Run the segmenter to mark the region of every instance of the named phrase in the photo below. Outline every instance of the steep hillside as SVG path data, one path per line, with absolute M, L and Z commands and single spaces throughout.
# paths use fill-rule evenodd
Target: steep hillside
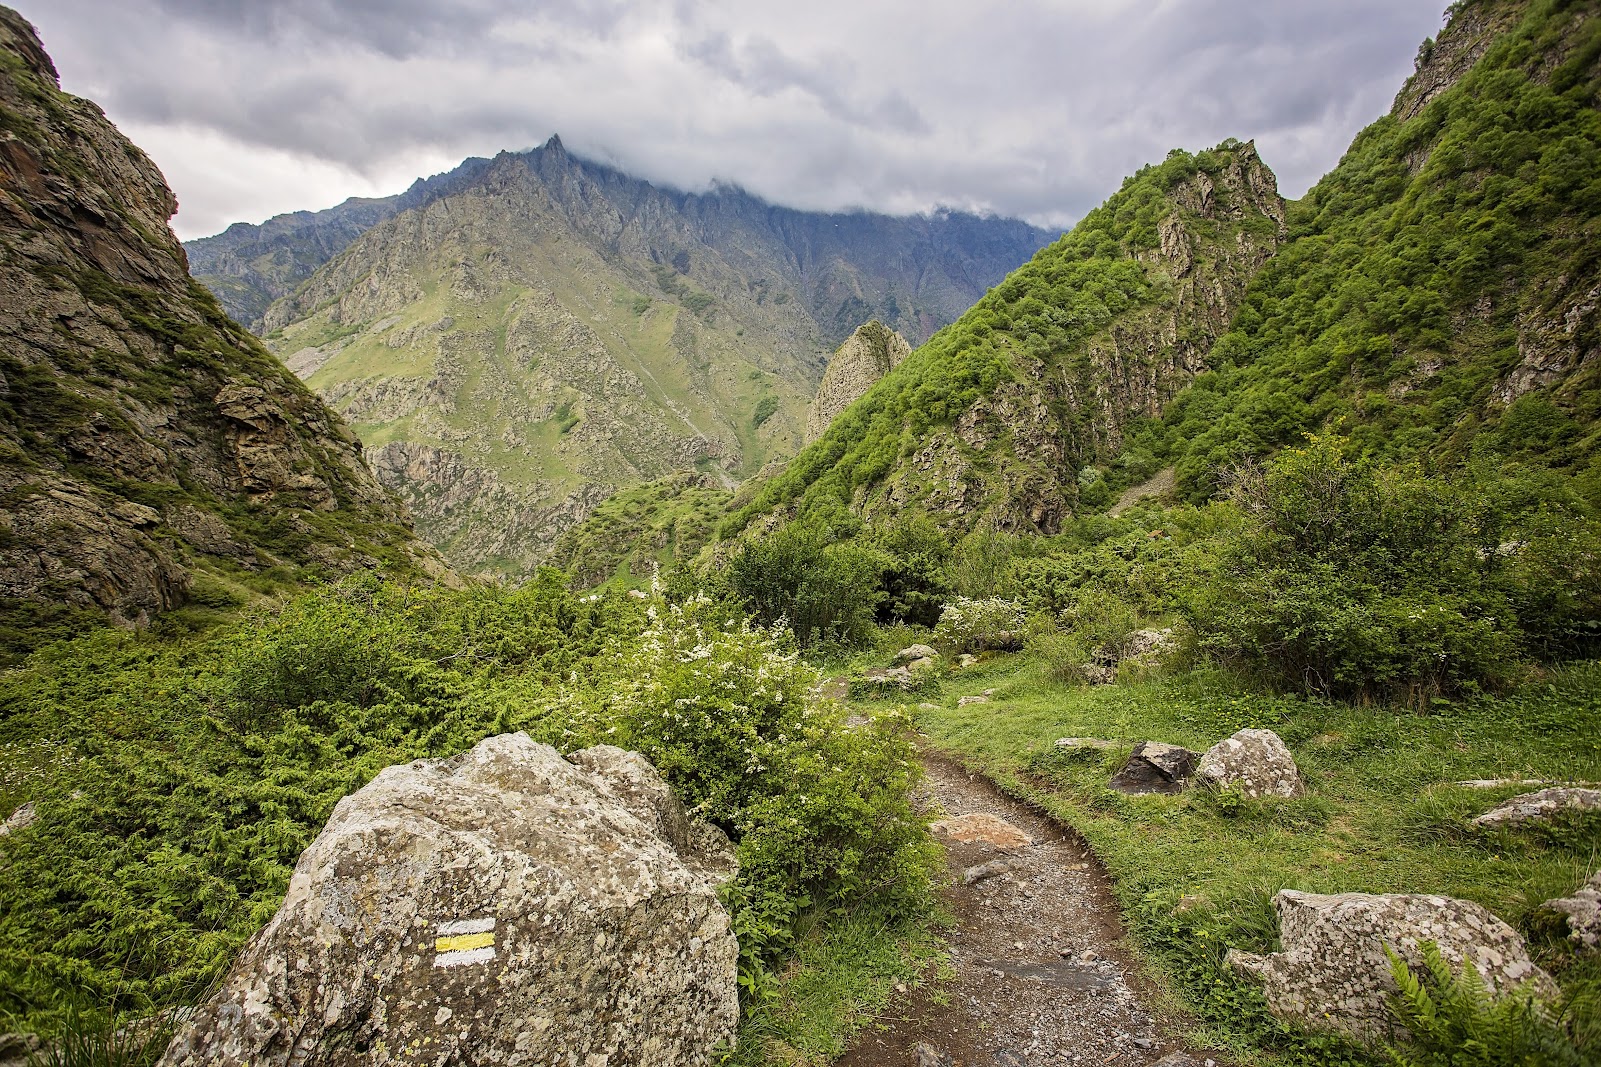
M 217 296 L 230 317 L 254 330 L 260 330 L 263 313 L 275 300 L 293 293 L 306 278 L 344 249 L 363 232 L 398 213 L 421 206 L 478 178 L 490 161 L 472 157 L 450 172 L 417 181 L 404 193 L 384 198 L 352 198 L 332 208 L 314 212 L 302 211 L 276 216 L 261 224 L 236 223 L 220 234 L 184 243 L 192 274 Z
M 401 511 L 364 466 L 357 438 L 189 277 L 183 251 L 166 225 L 176 203 L 155 165 L 112 127 L 93 104 L 61 93 L 54 68 L 31 27 L 16 13 L 0 7 L 0 324 L 0 643 L 10 652 L 94 619 L 136 624 L 197 594 L 211 603 L 232 596 L 227 586 L 259 576 L 292 577 L 302 569 L 340 570 L 407 555 L 412 542 Z
M 731 483 L 799 446 L 806 408 L 827 351 L 864 319 L 875 314 L 921 336 L 953 316 L 1041 243 L 1041 233 L 1019 222 L 955 216 L 899 219 L 868 215 L 820 216 L 771 207 L 733 188 L 698 196 L 667 191 L 569 155 L 556 139 L 534 153 L 500 155 L 470 184 L 371 228 L 264 317 L 268 344 L 358 428 L 381 479 L 411 505 L 421 532 L 465 570 L 516 575 L 530 572 L 560 535 L 615 490 L 692 469 Z
M 1118 455 L 1130 422 L 1155 416 L 1206 364 L 1212 341 L 1226 330 L 1251 278 L 1276 249 L 1283 232 L 1283 202 L 1252 144 L 1229 143 L 1194 157 L 1179 151 L 1128 180 L 1119 192 L 901 363 L 845 412 L 733 519 L 734 531 L 763 511 L 824 511 L 844 507 L 868 514 L 913 508 L 929 511 L 955 527 L 971 528 L 983 520 L 1003 529 L 1054 532 L 1085 498 L 1098 503 L 1106 492 L 1099 467 Z
M 1181 488 L 1197 499 L 1212 491 L 1218 471 L 1240 455 L 1263 455 L 1319 427 L 1339 425 L 1361 448 L 1383 459 L 1424 456 L 1449 465 L 1483 450 L 1580 474 L 1591 498 L 1601 499 L 1601 358 L 1601 97 L 1601 22 L 1595 4 L 1479 0 L 1458 5 L 1439 39 L 1420 48 L 1417 72 L 1397 96 L 1393 110 L 1360 134 L 1340 164 L 1288 213 L 1292 239 L 1258 277 L 1239 315 L 1210 357 L 1214 372 L 1198 379 L 1161 423 L 1138 435 L 1139 467 L 1178 460 Z

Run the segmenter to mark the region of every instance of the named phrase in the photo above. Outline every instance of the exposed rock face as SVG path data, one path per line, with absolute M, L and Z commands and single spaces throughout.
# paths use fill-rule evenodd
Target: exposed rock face
M 875 320 L 858 328 L 839 348 L 830 360 L 809 410 L 805 441 L 809 443 L 821 436 L 833 419 L 911 353 L 911 346 L 905 338 L 882 323 Z
M 406 208 L 375 224 L 261 316 L 267 343 L 372 444 L 452 453 L 434 473 L 495 480 L 491 495 L 451 481 L 411 482 L 409 466 L 391 465 L 395 485 L 417 516 L 420 528 L 462 569 L 510 576 L 528 575 L 605 494 L 691 471 L 715 476 L 728 488 L 798 447 L 826 353 L 874 313 L 921 336 L 958 315 L 992 283 L 1038 248 L 1047 235 L 1020 222 L 950 217 L 899 219 L 868 215 L 826 216 L 777 209 L 731 189 L 702 195 L 675 194 L 575 157 L 554 140 L 535 152 L 500 155 L 463 177 L 440 181 Z
M 1548 821 L 1560 813 L 1601 810 L 1601 790 L 1569 787 L 1555 787 L 1511 798 L 1473 820 L 1474 824 L 1483 827 L 1507 826 L 1534 821 Z
M 731 872 L 731 848 L 716 830 L 692 825 L 657 773 L 638 755 L 607 747 L 576 752 L 570 761 L 521 734 L 496 736 L 455 758 L 391 767 L 338 805 L 326 828 L 300 858 L 282 908 L 244 951 L 220 990 L 174 1040 L 162 1062 L 165 1067 L 442 1063 L 496 1065 L 615 1062 L 648 1065 L 703 1064 L 715 1043 L 731 1038 L 737 1021 L 736 944 L 715 889 Z
M 1417 54 L 1415 71 L 1398 93 L 1392 105 L 1391 114 L 1404 121 L 1417 117 L 1435 98 L 1455 85 L 1482 57 L 1496 38 L 1515 22 L 1522 9 L 1522 5 L 1501 0 L 1482 1 L 1458 6 L 1437 40 L 1425 42 Z
M 117 132 L 94 105 L 60 92 L 56 73 L 30 26 L 14 12 L 0 7 L 0 47 L 12 61 L 0 71 L 0 213 L 0 460 L 0 600 L 101 613 L 118 623 L 136 623 L 183 600 L 198 552 L 256 565 L 258 549 L 292 562 L 350 567 L 372 562 L 354 543 L 406 545 L 401 511 L 363 466 L 356 437 L 189 278 L 183 251 L 167 225 L 176 203 L 155 165 Z M 255 541 L 235 525 L 255 508 L 269 507 L 281 525 L 311 527 L 297 516 L 321 510 L 338 516 L 279 544 Z M 201 514 L 213 548 L 184 538 L 180 515 Z
M 1337 1030 L 1360 1040 L 1377 1040 L 1393 1032 L 1387 999 L 1396 991 L 1384 948 L 1388 946 L 1416 971 L 1422 964 L 1422 942 L 1433 940 L 1445 961 L 1457 968 L 1471 961 L 1493 996 L 1504 996 L 1523 986 L 1544 1000 L 1558 992 L 1552 978 L 1530 961 L 1524 940 L 1517 932 L 1477 904 L 1441 896 L 1425 895 L 1311 894 L 1285 889 L 1275 896 L 1283 951 L 1263 957 L 1231 950 L 1230 964 L 1262 980 L 1270 1008 L 1275 1014 L 1313 1028 Z
M 1570 939 L 1582 948 L 1591 951 L 1601 950 L 1601 871 L 1597 871 L 1573 896 L 1546 901 L 1545 908 L 1566 915 Z
M 1197 764 L 1194 774 L 1196 782 L 1218 788 L 1234 787 L 1250 798 L 1272 797 L 1290 798 L 1302 795 L 1305 791 L 1298 769 L 1287 746 L 1274 731 L 1263 729 L 1242 729 L 1230 737 L 1209 748 Z
M 1131 794 L 1180 792 L 1195 767 L 1197 754 L 1181 746 L 1146 740 L 1135 747 L 1124 767 L 1109 782 L 1110 788 Z

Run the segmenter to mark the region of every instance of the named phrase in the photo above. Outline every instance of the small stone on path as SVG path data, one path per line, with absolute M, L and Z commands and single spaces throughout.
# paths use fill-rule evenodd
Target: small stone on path
M 967 845 L 984 845 L 999 851 L 1017 851 L 1028 847 L 1033 843 L 1029 836 L 1010 823 L 992 814 L 986 813 L 972 813 L 938 820 L 932 824 L 931 829 L 935 835 L 955 843 Z

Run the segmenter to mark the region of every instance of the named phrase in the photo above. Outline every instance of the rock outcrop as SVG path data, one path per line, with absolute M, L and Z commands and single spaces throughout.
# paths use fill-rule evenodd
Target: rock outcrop
M 738 1016 L 735 939 L 715 888 L 733 872 L 728 840 L 704 824 L 693 824 L 652 767 L 638 755 L 603 746 L 562 758 L 555 750 L 515 733 L 493 737 L 457 757 L 391 767 L 337 806 L 327 826 L 301 857 L 280 911 L 246 948 L 221 987 L 172 1041 L 162 1067 L 322 1067 L 413 1063 L 479 1065 L 628 1063 L 651 1067 L 705 1063 L 716 1043 L 731 1039 Z
M 1387 1004 L 1396 990 L 1385 948 L 1391 949 L 1415 971 L 1423 964 L 1423 942 L 1434 942 L 1444 960 L 1455 969 L 1471 962 L 1493 997 L 1525 990 L 1544 1000 L 1556 996 L 1556 986 L 1551 977 L 1531 962 L 1524 939 L 1505 923 L 1476 903 L 1435 895 L 1311 894 L 1285 889 L 1274 896 L 1283 950 L 1263 957 L 1231 950 L 1229 964 L 1261 980 L 1272 1012 L 1311 1028 L 1335 1030 L 1360 1040 L 1375 1040 L 1391 1035 L 1394 1023 Z
M 1569 939 L 1582 948 L 1589 951 L 1601 950 L 1601 871 L 1597 871 L 1572 896 L 1545 901 L 1544 908 L 1565 915 L 1569 931 Z
M 1217 788 L 1232 788 L 1251 798 L 1271 797 L 1290 798 L 1300 796 L 1306 791 L 1298 769 L 1287 746 L 1274 731 L 1263 729 L 1242 729 L 1230 737 L 1209 748 L 1197 764 L 1193 777 L 1197 783 Z
M 92 103 L 61 93 L 55 70 L 30 26 L 14 12 L 0 7 L 0 181 L 0 421 L 0 605 L 27 620 L 62 611 L 133 625 L 184 601 L 195 569 L 209 555 L 225 557 L 231 565 L 314 564 L 335 569 L 368 565 L 385 545 L 403 554 L 410 542 L 400 507 L 372 480 L 354 435 L 188 277 L 184 252 L 167 225 L 177 205 L 156 166 L 112 126 Z M 262 536 L 267 511 L 282 537 Z M 186 537 L 197 514 L 204 538 Z
M 1545 822 L 1567 812 L 1601 811 L 1601 789 L 1570 787 L 1553 787 L 1510 798 L 1473 820 L 1474 824 L 1481 827 L 1512 826 L 1529 822 Z
M 830 360 L 809 410 L 805 439 L 809 443 L 821 436 L 836 416 L 862 395 L 877 381 L 911 354 L 911 344 L 902 336 L 875 319 L 858 328 L 838 349 Z
M 1135 747 L 1126 763 L 1109 782 L 1109 787 L 1118 791 L 1133 794 L 1180 792 L 1195 769 L 1197 754 L 1181 746 L 1146 740 Z

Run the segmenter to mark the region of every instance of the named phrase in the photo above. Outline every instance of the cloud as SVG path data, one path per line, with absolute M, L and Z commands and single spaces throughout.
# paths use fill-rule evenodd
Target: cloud
M 1287 194 L 1297 195 L 1334 164 L 1356 131 L 1382 113 L 1407 73 L 1419 41 L 1439 28 L 1439 0 L 1016 0 L 1000 6 L 960 0 L 813 0 L 806 4 L 746 0 L 20 0 L 22 13 L 36 22 L 69 90 L 94 99 L 157 160 L 180 195 L 179 233 L 192 237 L 284 210 L 324 207 L 350 195 L 390 192 L 467 156 L 531 147 L 558 131 L 571 149 L 663 184 L 695 189 L 721 179 L 793 207 L 917 211 L 941 205 L 1021 215 L 1043 224 L 1066 225 L 1116 189 L 1124 175 L 1178 147 L 1195 150 L 1231 137 L 1254 138 Z

